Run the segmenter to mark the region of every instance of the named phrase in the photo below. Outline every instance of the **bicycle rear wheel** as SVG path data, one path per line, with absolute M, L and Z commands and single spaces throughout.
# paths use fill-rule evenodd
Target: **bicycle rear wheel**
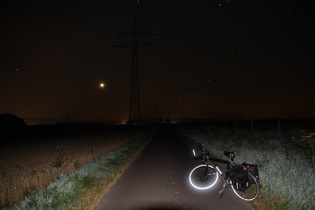
M 231 187 L 233 191 L 237 196 L 243 200 L 247 201 L 251 201 L 257 198 L 260 192 L 260 185 L 257 180 L 255 176 L 253 176 L 249 171 L 250 180 L 251 178 L 254 182 L 254 184 L 250 184 L 248 188 L 244 191 L 236 189 L 234 185 L 232 184 L 231 183 Z
M 203 164 L 196 167 L 190 172 L 189 177 L 189 181 L 192 186 L 197 189 L 202 190 L 208 189 L 212 187 L 217 182 L 218 178 L 218 173 L 214 168 L 212 165 Z

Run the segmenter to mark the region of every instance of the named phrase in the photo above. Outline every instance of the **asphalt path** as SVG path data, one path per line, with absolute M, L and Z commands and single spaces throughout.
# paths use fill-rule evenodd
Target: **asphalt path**
M 224 210 L 239 209 L 244 210 L 249 209 L 253 209 L 249 203 L 241 200 L 234 195 L 231 189 L 228 189 L 222 197 L 218 194 L 222 187 L 223 182 L 219 180 L 213 189 L 200 191 L 194 189 L 189 185 L 188 178 L 190 170 L 200 162 L 192 157 L 192 152 L 190 147 L 169 127 L 165 127 L 158 132 L 136 160 L 133 163 L 94 209 L 99 210 L 149 210 L 162 209 L 166 210 L 185 209 L 197 210 L 210 209 L 217 209 Z

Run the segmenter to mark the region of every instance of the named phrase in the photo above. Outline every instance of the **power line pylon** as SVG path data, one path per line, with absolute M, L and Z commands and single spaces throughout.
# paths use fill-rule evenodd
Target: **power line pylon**
M 141 112 L 140 107 L 139 85 L 138 57 L 138 47 L 142 47 L 144 46 L 146 47 L 153 46 L 157 47 L 157 45 L 153 44 L 144 43 L 138 42 L 138 36 L 141 35 L 148 35 L 152 37 L 154 35 L 151 33 L 144 33 L 138 32 L 137 27 L 136 21 L 136 17 L 134 14 L 133 30 L 130 32 L 119 34 L 117 35 L 120 36 L 132 36 L 132 41 L 121 45 L 114 45 L 113 48 L 119 47 L 120 48 L 130 48 L 131 46 L 132 52 L 132 58 L 131 77 L 130 102 L 129 111 L 129 115 L 128 124 L 134 124 L 132 125 L 142 124 Z

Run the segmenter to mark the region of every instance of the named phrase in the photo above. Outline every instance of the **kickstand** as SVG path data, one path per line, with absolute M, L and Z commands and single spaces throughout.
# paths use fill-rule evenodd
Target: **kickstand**
M 225 182 L 221 191 L 219 191 L 220 198 L 222 198 L 222 196 L 223 196 L 225 191 L 227 187 L 227 185 Z

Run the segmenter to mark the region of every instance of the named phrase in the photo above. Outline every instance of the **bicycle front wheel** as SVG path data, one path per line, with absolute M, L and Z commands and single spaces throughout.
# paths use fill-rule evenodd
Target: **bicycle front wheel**
M 197 189 L 202 190 L 208 189 L 215 185 L 215 184 L 218 180 L 218 173 L 214 168 L 212 165 L 203 164 L 196 167 L 190 172 L 189 177 L 189 181 L 192 186 Z
M 237 196 L 243 200 L 247 201 L 251 201 L 257 198 L 260 192 L 260 185 L 257 180 L 256 177 L 249 172 L 248 174 L 250 177 L 254 182 L 254 184 L 250 184 L 248 188 L 245 191 L 236 189 L 234 185 L 232 184 L 231 183 L 231 187 L 233 191 Z

